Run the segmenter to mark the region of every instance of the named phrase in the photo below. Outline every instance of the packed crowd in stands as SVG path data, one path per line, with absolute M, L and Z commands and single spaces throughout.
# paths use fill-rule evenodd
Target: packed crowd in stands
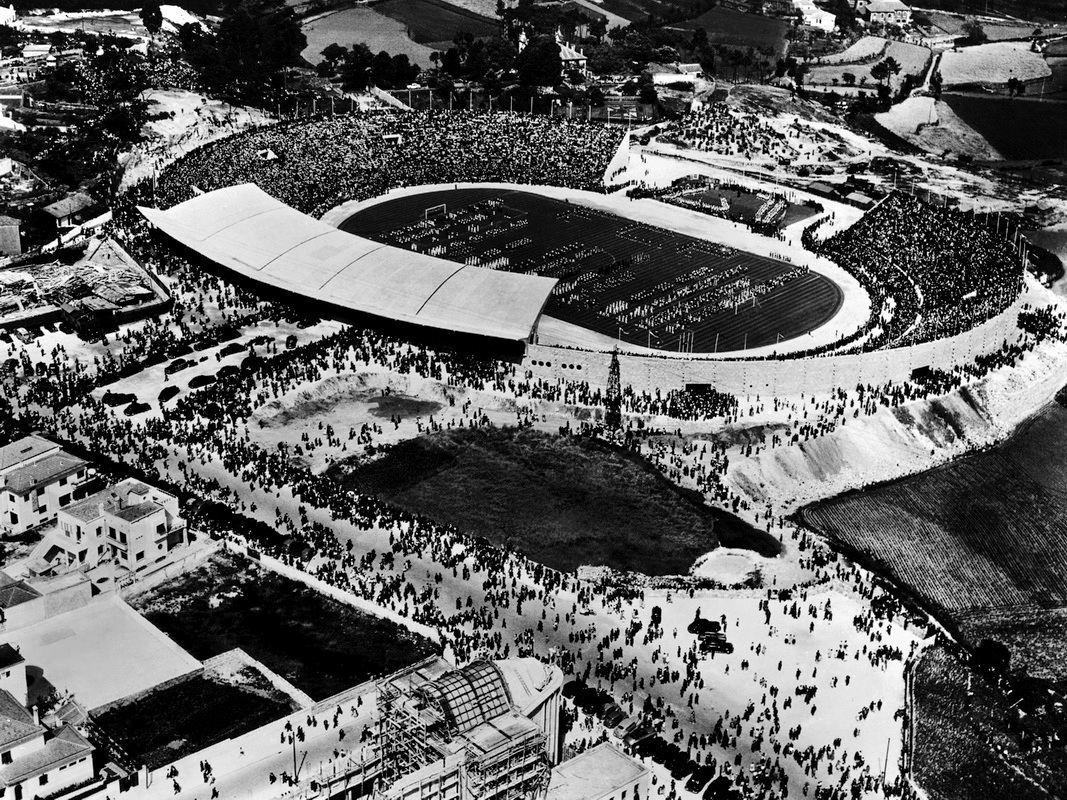
M 798 120 L 788 126 L 771 124 L 766 119 L 723 103 L 710 103 L 694 110 L 678 121 L 669 123 L 659 137 L 667 142 L 676 141 L 687 147 L 750 161 L 772 162 L 816 161 L 826 157 L 828 152 L 843 144 L 841 138 L 832 131 L 808 125 Z
M 1011 243 L 974 218 L 953 209 L 930 205 L 910 194 L 897 191 L 855 224 L 820 243 L 809 233 L 803 239 L 805 245 L 838 264 L 858 278 L 872 299 L 872 318 L 867 329 L 876 331 L 862 342 L 864 350 L 906 346 L 960 334 L 1003 311 L 1016 299 L 1022 287 L 1022 264 Z
M 159 180 L 155 199 L 160 207 L 169 207 L 193 196 L 193 186 L 205 191 L 252 181 L 271 195 L 308 214 L 318 216 L 341 202 L 378 196 L 395 187 L 467 181 L 493 181 L 547 184 L 600 191 L 605 168 L 622 140 L 622 129 L 576 121 L 508 113 L 476 114 L 444 111 L 412 112 L 386 110 L 286 123 L 248 131 L 202 147 L 174 163 Z M 278 158 L 266 160 L 263 152 L 272 151 Z

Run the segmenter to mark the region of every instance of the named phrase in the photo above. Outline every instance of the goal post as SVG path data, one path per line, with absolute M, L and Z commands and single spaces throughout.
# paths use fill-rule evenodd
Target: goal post
M 432 206 L 424 210 L 424 220 L 429 220 L 436 217 L 447 215 L 447 206 L 446 202 L 441 204 Z

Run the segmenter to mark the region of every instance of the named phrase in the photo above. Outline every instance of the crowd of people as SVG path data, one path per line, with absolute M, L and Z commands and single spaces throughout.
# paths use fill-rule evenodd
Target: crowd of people
M 194 187 L 205 191 L 252 181 L 265 191 L 300 211 L 317 216 L 344 201 L 380 196 L 390 188 L 434 183 L 499 181 L 517 183 L 540 183 L 600 191 L 605 167 L 623 139 L 622 129 L 579 121 L 502 112 L 481 114 L 438 110 L 419 112 L 385 110 L 298 121 L 242 132 L 193 151 L 170 166 L 158 180 L 154 200 L 165 208 L 192 197 Z
M 695 109 L 678 121 L 669 123 L 660 135 L 660 139 L 670 142 L 677 141 L 687 147 L 750 161 L 773 162 L 809 162 L 824 159 L 828 153 L 842 145 L 841 139 L 832 131 L 806 124 L 797 119 L 790 125 L 774 125 L 764 118 L 725 103 L 710 103 Z
M 805 243 L 858 278 L 872 299 L 872 317 L 862 350 L 907 346 L 960 334 L 1003 311 L 1015 300 L 1023 285 L 1023 268 L 1012 244 L 975 218 L 953 209 L 931 205 L 912 195 L 897 191 L 850 227 L 819 243 L 812 236 L 804 237 Z
M 287 310 L 251 297 L 187 263 L 150 234 L 136 216 L 120 211 L 110 232 L 167 279 L 175 294 L 174 313 L 108 337 L 102 356 L 87 360 L 64 349 L 11 343 L 6 350 L 23 372 L 9 399 L 23 424 L 45 430 L 130 466 L 154 482 L 179 484 L 193 494 L 220 502 L 255 524 L 221 526 L 190 513 L 191 521 L 217 536 L 246 543 L 330 585 L 439 631 L 445 648 L 458 663 L 480 656 L 537 655 L 621 698 L 631 714 L 654 724 L 699 763 L 712 765 L 761 797 L 899 794 L 904 782 L 881 783 L 881 771 L 841 740 L 813 744 L 810 728 L 784 721 L 801 703 L 818 725 L 823 659 L 850 665 L 840 680 L 846 686 L 909 655 L 889 643 L 893 627 L 909 619 L 863 571 L 803 532 L 793 529 L 770 507 L 755 509 L 723 481 L 732 461 L 826 435 L 849 420 L 944 388 L 943 384 L 1021 357 L 1042 337 L 1063 337 L 1063 319 L 1042 308 L 1030 310 L 1022 340 L 950 377 L 936 376 L 903 384 L 835 388 L 815 398 L 735 397 L 710 390 L 643 393 L 623 385 L 624 441 L 673 480 L 732 510 L 748 512 L 770 534 L 788 538 L 808 576 L 792 587 L 753 589 L 763 626 L 748 652 L 707 664 L 694 641 L 652 624 L 635 630 L 633 610 L 643 617 L 649 595 L 632 585 L 610 586 L 579 579 L 353 489 L 309 467 L 303 457 L 317 449 L 367 448 L 381 443 L 382 426 L 369 426 L 266 447 L 249 433 L 255 411 L 297 388 L 339 375 L 371 370 L 434 381 L 453 396 L 448 419 L 419 420 L 419 427 L 489 425 L 488 415 L 470 397 L 483 392 L 514 411 L 514 424 L 543 423 L 548 408 L 576 409 L 575 419 L 604 409 L 607 399 L 597 380 L 537 380 L 514 363 L 433 349 L 354 327 L 289 350 L 268 345 L 227 379 L 186 394 L 157 416 L 126 419 L 89 392 L 179 351 L 219 342 L 224 329 L 249 329 L 255 322 L 282 318 Z M 194 186 L 205 190 L 251 179 L 297 208 L 314 213 L 343 200 L 382 193 L 388 186 L 454 180 L 536 180 L 591 188 L 599 179 L 617 133 L 573 123 L 507 115 L 401 114 L 386 112 L 249 131 L 190 154 L 163 175 L 155 191 L 143 185 L 132 196 L 166 205 L 186 199 Z M 831 238 L 841 254 L 893 260 L 905 227 L 920 226 L 922 243 L 893 262 L 932 282 L 944 264 L 921 259 L 922 249 L 944 255 L 946 246 L 934 226 L 904 199 L 870 233 L 877 246 Z M 796 648 L 798 620 L 811 635 L 834 622 L 836 598 L 829 586 L 845 597 L 881 601 L 850 621 L 856 634 L 797 673 L 771 654 L 764 641 Z M 758 682 L 762 701 L 743 708 L 713 708 L 712 679 L 732 669 Z M 993 292 L 1009 290 L 997 243 L 978 238 L 983 252 L 962 251 L 947 261 L 995 277 Z M 748 437 L 696 436 L 688 422 L 714 420 L 736 428 L 772 410 L 785 423 L 758 427 Z M 929 295 L 944 305 L 985 281 L 978 273 L 953 278 Z M 958 247 L 974 232 L 954 219 L 943 234 Z M 592 721 L 584 720 L 586 745 L 604 734 Z M 563 432 L 595 433 L 593 423 L 568 424 Z M 694 583 L 680 578 L 680 599 L 694 596 Z M 855 739 L 872 710 L 856 710 Z M 681 796 L 677 786 L 659 786 L 669 799 Z M 267 162 L 256 154 L 266 148 L 280 156 Z M 312 175 L 293 170 L 314 163 Z

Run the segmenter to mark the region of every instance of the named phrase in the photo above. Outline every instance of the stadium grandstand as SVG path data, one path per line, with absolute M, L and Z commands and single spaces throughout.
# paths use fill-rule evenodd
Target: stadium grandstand
M 530 341 L 556 279 L 504 272 L 456 263 L 353 236 L 287 206 L 251 183 L 205 193 L 165 210 L 138 207 L 146 219 L 172 239 L 239 278 L 263 288 L 337 309 L 342 317 L 352 312 L 430 329 L 514 342 Z

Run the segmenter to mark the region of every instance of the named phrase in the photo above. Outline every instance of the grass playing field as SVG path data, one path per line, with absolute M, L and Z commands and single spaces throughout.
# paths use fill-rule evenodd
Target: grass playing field
M 673 349 L 684 331 L 692 331 L 695 352 L 725 351 L 765 345 L 803 335 L 831 318 L 841 303 L 841 291 L 831 280 L 787 264 L 532 193 L 494 189 L 460 189 L 424 193 L 386 200 L 356 213 L 339 227 L 351 233 L 463 263 L 471 261 L 488 266 L 560 278 L 560 282 L 546 310 L 548 314 L 601 333 L 635 343 Z M 421 225 L 426 210 L 445 202 L 450 218 L 435 218 L 433 226 Z
M 702 498 L 679 489 L 645 463 L 593 441 L 552 436 L 532 430 L 491 428 L 450 430 L 400 443 L 382 458 L 352 469 L 335 467 L 332 474 L 360 492 L 378 495 L 391 503 L 501 545 L 507 545 L 548 566 L 569 571 L 583 565 L 600 565 L 652 575 L 685 574 L 696 558 L 720 545 L 750 549 L 772 556 L 780 550 L 778 540 L 725 513 L 703 505 Z

